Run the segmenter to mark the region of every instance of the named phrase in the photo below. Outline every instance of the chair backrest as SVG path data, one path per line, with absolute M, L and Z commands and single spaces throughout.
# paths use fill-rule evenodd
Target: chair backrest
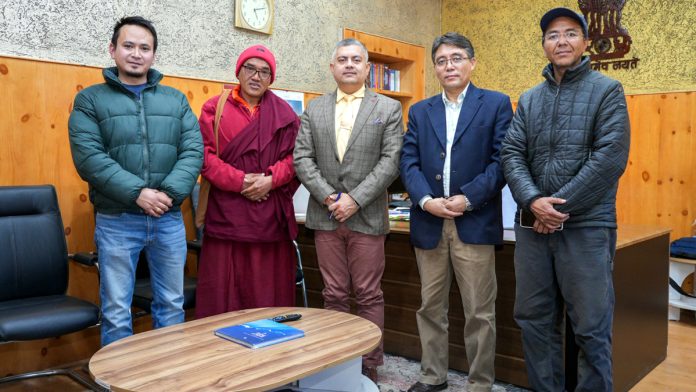
M 41 296 L 66 294 L 68 282 L 68 262 L 66 241 L 55 189 L 50 185 L 43 186 L 20 186 L 0 187 L 0 301 Z
M 194 186 L 191 194 L 192 212 L 193 217 L 194 227 L 196 227 L 195 223 L 196 217 L 196 212 L 198 205 L 199 201 L 200 187 L 200 182 L 197 181 Z M 196 239 L 201 240 L 203 236 L 203 227 L 199 227 L 201 228 L 196 228 Z

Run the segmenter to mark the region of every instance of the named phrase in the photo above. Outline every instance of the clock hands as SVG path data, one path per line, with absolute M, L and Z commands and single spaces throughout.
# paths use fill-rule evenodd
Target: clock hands
M 259 10 L 266 10 L 266 7 L 263 7 L 259 8 L 254 8 L 253 10 L 257 20 L 260 20 L 258 15 L 257 12 Z

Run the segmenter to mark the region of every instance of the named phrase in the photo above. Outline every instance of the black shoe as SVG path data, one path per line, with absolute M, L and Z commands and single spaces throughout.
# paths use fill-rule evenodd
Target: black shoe
M 445 389 L 449 386 L 446 381 L 436 385 L 428 384 L 417 382 L 411 386 L 408 390 L 408 392 L 431 392 L 440 391 Z

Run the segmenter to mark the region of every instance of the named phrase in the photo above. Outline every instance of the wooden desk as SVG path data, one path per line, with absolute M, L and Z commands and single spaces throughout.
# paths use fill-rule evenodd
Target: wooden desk
M 617 232 L 617 249 L 614 266 L 614 283 L 616 299 L 613 333 L 614 384 L 616 391 L 626 391 L 666 357 L 667 337 L 669 229 L 642 226 L 622 225 Z M 385 301 L 385 319 L 384 346 L 385 352 L 416 359 L 422 357 L 415 314 L 420 305 L 420 279 L 409 235 L 409 224 L 405 222 L 393 222 L 385 246 L 386 262 L 382 285 Z M 505 245 L 496 251 L 496 272 L 498 291 L 496 302 L 496 321 L 497 333 L 495 369 L 497 379 L 517 385 L 528 386 L 522 347 L 520 330 L 513 318 L 515 294 L 514 251 L 515 247 L 513 231 L 505 230 Z M 449 356 L 451 368 L 464 371 L 468 370 L 463 337 L 464 318 L 460 296 L 454 280 L 450 294 L 449 323 Z M 302 253 L 310 306 L 321 307 L 322 278 L 317 268 L 313 232 L 301 226 L 298 240 Z
M 123 339 L 101 349 L 90 360 L 89 369 L 94 379 L 103 384 L 107 384 L 115 391 L 197 391 L 208 390 L 231 391 L 262 391 L 281 386 L 361 356 L 376 347 L 381 337 L 381 332 L 375 324 L 354 315 L 321 309 L 301 308 L 262 308 L 228 313 L 142 333 Z M 290 324 L 305 331 L 305 337 L 253 350 L 215 336 L 213 330 L 227 326 L 289 313 L 302 313 L 302 319 Z

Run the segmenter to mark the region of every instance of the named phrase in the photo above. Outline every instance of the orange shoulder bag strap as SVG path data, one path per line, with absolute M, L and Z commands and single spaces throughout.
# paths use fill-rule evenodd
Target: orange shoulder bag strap
M 198 204 L 195 209 L 195 219 L 194 219 L 196 227 L 200 229 L 204 224 L 206 211 L 207 211 L 208 200 L 211 183 L 204 178 L 201 178 L 201 183 L 200 187 Z M 232 90 L 224 87 L 223 90 L 218 100 L 216 107 L 214 122 L 214 129 L 216 153 L 219 157 L 219 124 L 224 108 L 224 106 Z
M 215 113 L 214 126 L 214 131 L 216 147 L 216 155 L 220 156 L 219 155 L 219 122 L 224 110 L 224 106 L 229 96 L 232 91 L 233 90 L 228 88 L 224 88 L 218 100 Z

